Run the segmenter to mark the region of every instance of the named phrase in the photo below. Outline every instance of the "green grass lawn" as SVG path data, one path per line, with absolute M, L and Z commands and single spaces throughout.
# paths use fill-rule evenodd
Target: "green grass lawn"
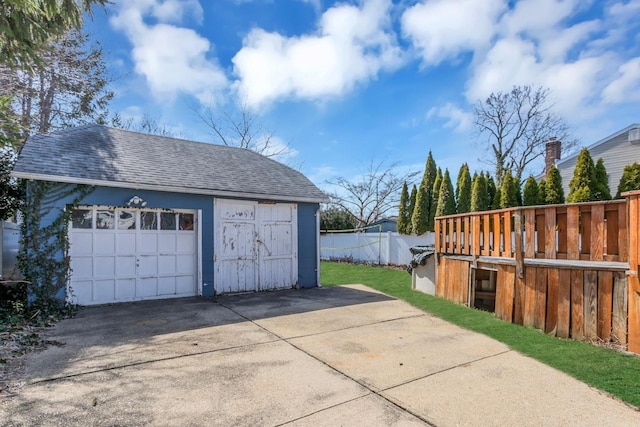
M 406 271 L 396 270 L 381 267 L 330 262 L 322 262 L 321 280 L 322 286 L 329 286 L 347 284 L 363 284 L 386 294 L 405 301 L 416 307 L 461 327 L 486 335 L 504 343 L 519 352 L 566 373 L 592 386 L 609 393 L 635 406 L 640 408 L 640 357 L 620 353 L 616 351 L 581 342 L 555 338 L 535 329 L 527 328 L 496 319 L 493 314 L 457 305 L 445 300 L 411 290 L 411 277 Z

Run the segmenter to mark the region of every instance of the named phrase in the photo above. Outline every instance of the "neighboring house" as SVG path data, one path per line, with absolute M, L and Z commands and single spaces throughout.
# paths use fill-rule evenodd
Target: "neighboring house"
M 640 162 L 640 124 L 633 124 L 586 147 L 595 163 L 599 157 L 603 159 L 609 178 L 609 186 L 613 197 L 616 193 L 624 167 L 635 162 Z M 546 168 L 555 160 L 555 164 L 560 172 L 566 198 L 569 192 L 569 184 L 572 178 L 580 148 L 564 159 L 560 159 L 560 141 L 550 140 L 546 147 Z
M 67 297 L 82 305 L 199 295 L 210 296 L 220 293 L 254 291 L 296 287 L 316 287 L 319 283 L 319 203 L 328 201 L 328 197 L 298 171 L 249 150 L 177 139 L 93 125 L 29 137 L 22 150 L 12 174 L 19 178 L 63 183 L 67 186 L 86 184 L 96 187 L 83 200 L 81 206 L 73 212 L 69 232 L 72 271 Z M 52 203 L 63 210 L 72 199 L 72 195 Z
M 365 232 L 371 232 L 369 233 L 378 232 L 397 232 L 397 217 L 391 217 L 387 218 L 384 218 L 369 224 L 365 230 Z

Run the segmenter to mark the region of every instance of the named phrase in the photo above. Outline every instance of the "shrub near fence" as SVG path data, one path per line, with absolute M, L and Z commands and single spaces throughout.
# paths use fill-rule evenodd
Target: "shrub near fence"
M 419 236 L 411 235 L 403 235 L 396 232 L 368 233 L 359 232 L 345 233 L 328 232 L 321 234 L 321 259 L 326 260 L 347 260 L 355 262 L 383 265 L 405 265 L 410 263 L 412 256 L 408 248 L 415 246 L 433 245 L 435 241 L 435 234 L 429 232 Z

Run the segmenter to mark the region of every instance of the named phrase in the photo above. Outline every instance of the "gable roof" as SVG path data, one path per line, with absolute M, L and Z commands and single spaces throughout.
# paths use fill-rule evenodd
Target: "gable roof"
M 634 123 L 617 132 L 602 139 L 585 147 L 591 152 L 595 148 L 608 142 L 630 131 L 631 129 L 640 128 L 640 124 Z M 562 165 L 564 163 L 572 159 L 577 157 L 580 153 L 582 146 L 578 149 L 570 155 L 562 159 L 556 161 L 556 166 Z
M 328 197 L 301 173 L 289 167 L 247 149 L 191 141 L 112 128 L 99 125 L 88 125 L 30 137 L 22 148 L 12 174 L 19 178 L 126 188 L 141 189 L 221 196 L 304 202 L 328 202 Z

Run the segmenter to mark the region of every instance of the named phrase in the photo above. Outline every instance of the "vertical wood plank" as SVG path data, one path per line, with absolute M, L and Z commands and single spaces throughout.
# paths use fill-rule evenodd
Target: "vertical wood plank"
M 500 237 L 501 233 L 500 220 L 500 213 L 494 213 L 493 216 L 493 245 L 491 253 L 492 256 L 500 256 Z
M 460 294 L 459 303 L 461 304 L 468 305 L 469 301 L 469 282 L 470 274 L 469 276 L 470 265 L 465 261 L 461 261 L 462 267 L 460 285 Z
M 609 343 L 611 336 L 612 320 L 613 272 L 609 271 L 598 271 L 598 311 L 597 315 L 598 319 L 598 337 Z
M 582 260 L 582 255 L 586 256 L 583 258 L 589 259 L 591 240 L 591 211 L 581 211 L 580 217 L 581 219 L 581 246 L 580 251 Z
M 547 303 L 545 327 L 545 331 L 547 334 L 556 335 L 557 331 L 558 313 L 559 283 L 559 270 L 555 268 L 547 268 Z
M 459 254 L 463 254 L 462 239 L 462 229 L 461 225 L 462 223 L 462 219 L 463 218 L 459 217 L 455 219 L 455 253 Z
M 546 227 L 546 222 L 544 213 L 545 211 L 544 209 L 540 209 L 536 211 L 536 230 L 537 244 L 536 253 L 543 254 L 545 253 L 546 241 L 545 243 L 546 233 L 545 231 Z
M 628 259 L 629 254 L 628 249 L 628 225 L 627 204 L 620 204 L 618 211 L 618 242 L 620 261 L 624 262 L 624 261 Z
M 534 327 L 536 300 L 536 268 L 530 266 L 525 268 L 525 291 L 524 304 L 523 325 L 527 327 Z
M 524 249 L 524 256 L 527 258 L 535 258 L 535 209 L 527 209 L 524 211 L 525 221 L 525 229 L 526 237 Z
M 481 228 L 480 215 L 475 215 L 472 219 L 472 233 L 473 233 L 472 237 L 473 241 L 472 246 L 472 256 L 480 256 Z
M 586 270 L 584 273 L 584 334 L 587 339 L 594 340 L 597 338 L 597 302 L 598 298 L 597 291 L 597 272 L 592 270 Z
M 547 283 L 547 268 L 536 268 L 536 287 L 535 310 L 534 327 L 544 331 L 545 328 L 546 318 Z
M 499 265 L 498 270 L 497 287 L 502 287 L 500 302 L 502 308 L 501 312 L 502 316 L 501 319 L 509 322 L 513 322 L 513 315 L 515 279 L 515 271 L 513 267 L 504 265 Z M 496 308 L 497 310 L 498 300 L 496 296 Z
M 511 217 L 512 211 L 507 211 L 504 215 L 503 235 L 504 243 L 504 248 L 503 257 L 512 257 L 512 240 L 511 236 L 512 222 Z
M 545 208 L 545 244 L 544 251 L 546 259 L 556 259 L 556 209 L 552 207 L 553 208 Z
M 499 319 L 504 320 L 505 316 L 504 303 L 504 295 L 505 291 L 504 280 L 505 282 L 503 267 L 505 266 L 499 265 L 496 275 L 496 285 L 495 308 L 495 316 Z
M 454 236 L 454 219 L 449 218 L 447 221 L 448 239 L 447 249 L 448 253 L 455 253 Z
M 464 224 L 464 232 L 463 236 L 464 252 L 465 254 L 470 255 L 471 253 L 471 217 L 465 217 Z
M 572 301 L 571 310 L 571 336 L 573 339 L 580 340 L 584 339 L 584 274 L 583 270 L 571 270 L 571 303 Z
M 567 211 L 567 259 L 574 260 L 579 259 L 579 207 L 577 206 L 568 206 Z
M 515 290 L 514 301 L 513 318 L 513 322 L 520 325 L 524 325 L 524 312 L 525 298 L 526 288 L 525 281 L 524 277 L 520 277 L 514 272 L 514 280 Z
M 614 210 L 610 210 L 606 212 L 606 235 L 607 249 L 606 253 L 609 255 L 619 255 L 619 247 L 618 240 L 619 236 L 618 232 L 619 228 L 619 219 L 618 210 L 617 208 Z
M 436 295 L 441 298 L 444 298 L 444 282 L 447 275 L 447 268 L 446 270 L 447 258 L 445 257 L 440 257 L 438 265 L 438 273 L 436 283 Z
M 442 247 L 441 225 L 441 220 L 435 220 L 435 226 L 434 230 L 436 242 L 435 241 L 436 252 L 441 253 L 443 252 Z
M 515 245 L 514 252 L 514 256 L 516 264 L 516 276 L 520 278 L 524 278 L 524 261 L 523 257 L 522 236 L 523 227 L 522 218 L 522 214 L 519 209 L 514 212 L 514 240 Z
M 484 242 L 483 246 L 482 255 L 487 255 L 487 256 L 491 254 L 490 247 L 490 214 L 486 214 L 482 216 L 483 218 L 483 228 L 484 234 L 483 238 Z
M 568 219 L 567 218 L 567 211 L 563 212 L 558 212 L 556 222 L 557 220 L 557 251 L 560 253 L 567 253 L 567 248 L 568 244 L 567 239 L 568 239 L 567 226 Z
M 603 261 L 604 233 L 604 204 L 592 205 L 591 220 L 591 231 L 590 254 L 590 259 L 594 261 Z
M 613 295 L 612 331 L 612 341 L 622 346 L 626 346 L 627 342 L 627 278 L 624 272 L 614 272 Z
M 443 284 L 444 286 L 444 298 L 449 301 L 451 301 L 451 292 L 452 286 L 455 282 L 456 278 L 456 264 L 455 260 L 447 259 L 447 276 Z
M 627 196 L 628 214 L 628 224 L 629 238 L 628 242 L 629 260 L 630 269 L 628 277 L 628 350 L 636 353 L 640 353 L 640 282 L 639 278 L 640 260 L 640 195 L 633 194 Z
M 569 338 L 570 334 L 571 295 L 570 270 L 564 269 L 558 269 L 558 301 L 557 324 L 557 336 L 563 338 Z

